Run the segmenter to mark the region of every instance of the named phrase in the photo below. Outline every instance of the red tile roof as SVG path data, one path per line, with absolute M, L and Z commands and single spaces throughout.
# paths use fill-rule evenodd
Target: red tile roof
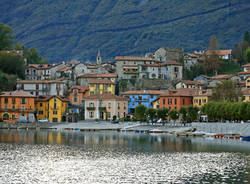
M 89 87 L 87 86 L 81 86 L 77 85 L 79 86 L 76 85 L 74 86 L 72 86 L 69 90 L 69 92 L 71 92 L 75 89 L 76 89 L 80 90 L 78 91 L 83 93 L 89 90 Z
M 46 95 L 48 96 L 38 96 L 35 100 L 35 102 L 39 102 L 46 101 L 50 100 L 50 99 L 55 97 L 56 98 L 60 99 L 60 100 L 65 102 L 69 102 L 69 101 L 66 97 L 60 96 L 54 96 L 56 95 L 52 96 Z
M 247 64 L 243 65 L 241 66 L 243 67 L 250 67 L 250 63 Z
M 216 80 L 225 79 L 229 79 L 233 77 L 233 75 L 218 75 L 211 77 L 212 80 Z
M 28 67 L 32 67 L 38 69 L 49 69 L 60 64 L 57 63 L 55 64 L 28 64 L 27 68 Z
M 154 59 L 148 57 L 144 57 L 130 56 L 116 56 L 115 60 L 118 61 L 153 61 L 160 62 L 158 61 L 157 61 Z
M 63 72 L 71 69 L 71 67 L 66 67 L 62 68 L 56 71 L 59 72 Z
M 250 74 L 250 70 L 248 71 L 244 72 L 246 71 L 240 72 L 238 72 L 238 75 L 241 75 Z
M 109 73 L 103 74 L 99 74 L 87 73 L 89 74 L 84 74 L 78 77 L 79 78 L 117 78 L 117 74 L 115 73 Z
M 197 81 L 185 80 L 181 81 L 185 84 L 190 85 L 202 85 L 201 82 Z
M 111 80 L 105 79 L 93 79 L 89 81 L 89 84 L 114 84 Z
M 120 94 L 125 95 L 140 95 L 144 94 L 153 95 L 162 95 L 166 93 L 165 91 L 155 90 L 138 90 L 134 91 L 129 91 L 123 92 Z
M 166 62 L 166 65 L 181 65 L 181 63 L 174 61 L 170 61 Z
M 15 90 L 17 91 L 13 91 L 3 92 L 0 96 L 1 97 L 31 97 L 35 98 L 35 96 L 30 94 L 29 92 L 26 92 L 22 90 Z
M 199 93 L 199 89 L 198 89 L 182 88 L 181 89 L 171 90 L 170 90 L 166 93 L 160 96 L 165 97 L 169 97 L 176 96 L 174 97 L 180 96 L 184 96 L 191 97 L 195 95 L 198 95 Z
M 63 83 L 61 84 L 65 83 L 63 81 L 55 80 L 21 80 L 16 82 L 18 83 L 16 84 L 34 84 L 49 83 Z
M 210 55 L 214 53 L 220 56 L 223 56 L 231 54 L 231 51 L 233 50 L 208 50 L 204 53 L 207 55 Z
M 250 95 L 250 89 L 242 89 L 242 94 L 245 95 Z
M 115 94 L 98 94 L 100 95 L 95 95 L 82 98 L 85 99 L 115 99 L 119 100 L 126 101 L 129 99 L 124 97 L 113 95 Z

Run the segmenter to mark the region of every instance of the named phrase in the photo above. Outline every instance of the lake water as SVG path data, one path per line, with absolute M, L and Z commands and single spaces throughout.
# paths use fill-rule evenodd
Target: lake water
M 61 132 L 53 131 L 36 131 L 0 130 L 0 183 L 6 184 L 9 183 L 63 183 L 85 183 L 89 184 L 94 183 L 219 183 L 250 183 L 250 142 L 243 142 L 239 140 L 214 140 L 202 138 L 192 138 L 176 137 L 168 135 L 157 135 L 113 132 L 77 132 L 65 131 Z

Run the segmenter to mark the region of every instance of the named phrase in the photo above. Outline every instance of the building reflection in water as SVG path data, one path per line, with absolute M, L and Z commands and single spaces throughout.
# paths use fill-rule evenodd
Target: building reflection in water
M 3 143 L 31 144 L 49 144 L 60 145 L 81 146 L 88 147 L 115 148 L 119 147 L 124 148 L 131 150 L 148 152 L 157 151 L 157 152 L 172 151 L 177 152 L 182 151 L 216 151 L 225 150 L 225 148 L 229 151 L 235 150 L 235 146 L 239 146 L 242 141 L 236 140 L 229 142 L 226 140 L 212 140 L 198 139 L 183 137 L 177 137 L 169 135 L 159 134 L 156 135 L 152 134 L 139 134 L 133 133 L 111 132 L 97 132 L 55 131 L 39 130 L 41 131 L 23 130 L 0 130 L 0 142 Z M 250 143 L 246 143 L 244 149 L 246 147 L 250 147 Z M 232 145 L 231 149 L 228 145 Z

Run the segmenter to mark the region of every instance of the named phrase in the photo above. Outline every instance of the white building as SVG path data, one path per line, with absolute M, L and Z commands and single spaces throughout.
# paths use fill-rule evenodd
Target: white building
M 20 80 L 22 81 L 17 81 L 17 89 L 25 91 L 37 96 L 44 95 L 55 95 L 62 96 L 64 93 L 64 87 L 65 85 L 63 81 L 53 80 Z

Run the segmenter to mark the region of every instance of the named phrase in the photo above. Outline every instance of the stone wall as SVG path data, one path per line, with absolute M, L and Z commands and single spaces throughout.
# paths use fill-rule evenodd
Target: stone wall
M 237 123 L 192 123 L 192 127 L 197 129 L 197 131 L 201 131 L 205 132 L 221 134 L 238 134 L 244 136 L 250 136 L 250 123 L 243 123 L 245 124 Z

